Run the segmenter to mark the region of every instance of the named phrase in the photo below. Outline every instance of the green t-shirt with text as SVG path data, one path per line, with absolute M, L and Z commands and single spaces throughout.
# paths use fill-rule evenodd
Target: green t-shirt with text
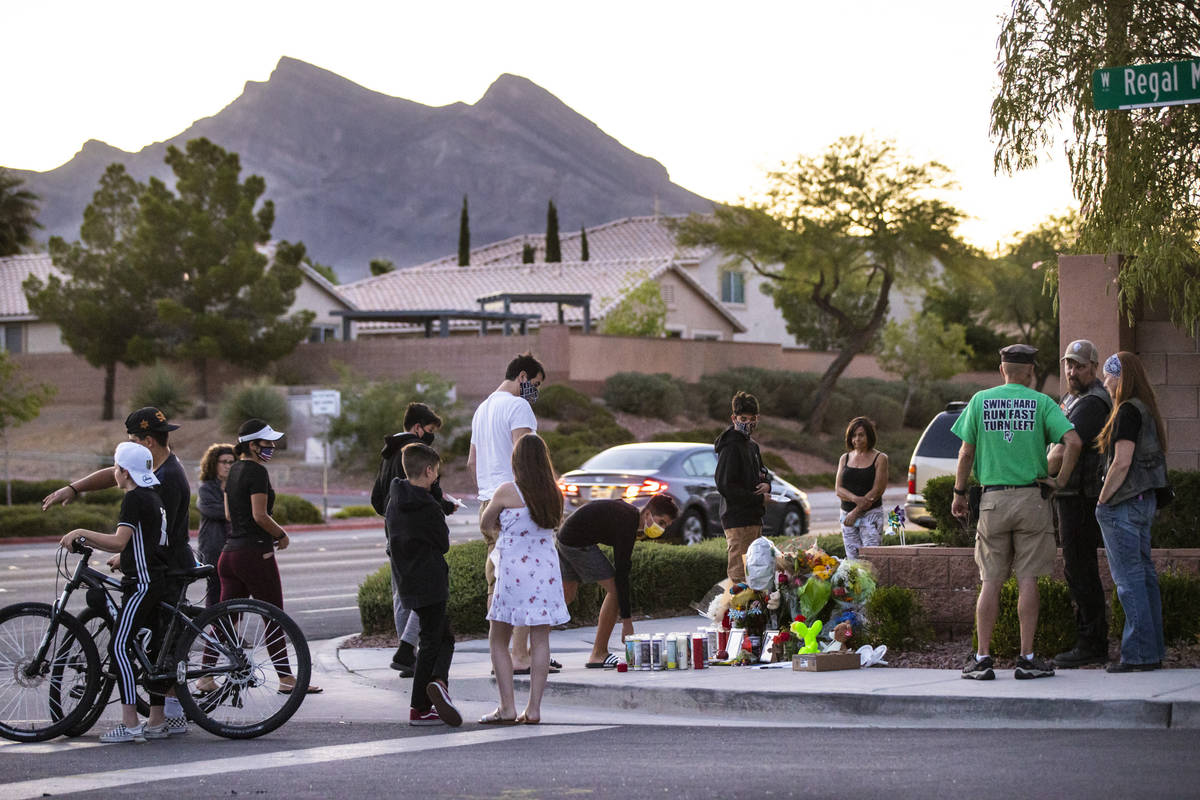
M 974 471 L 981 485 L 1025 485 L 1047 476 L 1047 444 L 1059 442 L 1064 434 L 1074 427 L 1051 397 L 1019 384 L 1005 384 L 975 394 L 951 429 L 964 442 L 975 445 Z

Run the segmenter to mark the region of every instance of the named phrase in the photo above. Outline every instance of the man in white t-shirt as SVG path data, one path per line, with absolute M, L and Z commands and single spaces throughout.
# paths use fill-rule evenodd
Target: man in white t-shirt
M 545 379 L 545 371 L 541 363 L 529 352 L 513 358 L 506 369 L 504 381 L 480 404 L 473 416 L 468 468 L 475 470 L 481 518 L 495 490 L 503 483 L 514 480 L 511 463 L 513 447 L 520 436 L 537 431 L 537 421 L 531 407 L 538 397 L 538 388 Z M 514 668 L 528 669 L 528 628 L 518 627 L 514 629 Z M 495 584 L 495 567 L 490 558 L 496 542 L 496 532 L 480 529 L 487 544 L 488 557 L 485 566 L 489 607 Z

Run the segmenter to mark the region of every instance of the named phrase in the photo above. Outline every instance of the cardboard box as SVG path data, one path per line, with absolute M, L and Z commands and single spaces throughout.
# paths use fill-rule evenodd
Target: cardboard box
M 815 672 L 841 670 L 857 669 L 861 668 L 861 658 L 857 652 L 842 652 L 799 654 L 792 657 L 793 671 L 806 671 Z

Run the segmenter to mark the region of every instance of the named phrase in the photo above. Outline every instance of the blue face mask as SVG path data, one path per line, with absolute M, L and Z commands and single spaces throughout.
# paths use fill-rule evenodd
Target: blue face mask
M 259 451 L 259 457 L 262 461 L 267 462 L 272 458 L 276 448 L 272 446 L 262 446 Z
M 532 405 L 536 402 L 539 396 L 539 392 L 538 387 L 534 385 L 531 381 L 522 381 L 520 384 L 520 396 Z

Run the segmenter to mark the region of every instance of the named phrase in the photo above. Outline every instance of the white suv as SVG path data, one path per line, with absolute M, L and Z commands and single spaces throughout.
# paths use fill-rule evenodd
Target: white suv
M 941 412 L 931 421 L 922 434 L 915 448 L 909 465 L 905 514 L 907 520 L 928 528 L 936 527 L 936 522 L 926 509 L 924 496 L 920 491 L 930 479 L 948 475 L 953 476 L 956 472 L 958 452 L 962 442 L 950 429 L 968 403 L 961 401 L 955 401 L 948 404 L 945 411 Z

